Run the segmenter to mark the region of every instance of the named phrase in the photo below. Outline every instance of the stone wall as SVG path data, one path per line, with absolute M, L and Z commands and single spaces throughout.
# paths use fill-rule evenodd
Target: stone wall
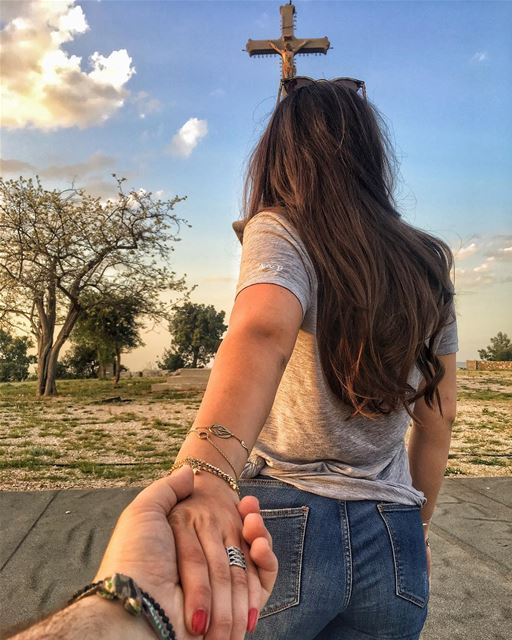
M 467 360 L 466 363 L 466 368 L 469 370 L 482 370 L 486 371 L 495 370 L 512 370 L 512 361 L 499 361 Z
M 129 378 L 144 377 L 166 377 L 171 373 L 166 370 L 158 369 L 153 370 L 131 371 L 121 371 L 121 378 L 126 378 L 131 379 Z

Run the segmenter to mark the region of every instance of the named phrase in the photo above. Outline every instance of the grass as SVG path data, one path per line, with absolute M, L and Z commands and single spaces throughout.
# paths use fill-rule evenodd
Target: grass
M 161 379 L 136 378 L 122 380 L 118 388 L 113 388 L 111 382 L 94 380 L 67 380 L 58 382 L 59 397 L 38 400 L 35 382 L 0 384 L 0 488 L 20 490 L 63 487 L 118 486 L 147 482 L 162 475 L 171 465 L 189 428 L 192 424 L 203 395 L 201 390 L 150 393 L 151 384 Z M 458 370 L 459 399 L 457 419 L 453 427 L 451 449 L 445 476 L 511 475 L 512 468 L 512 372 L 487 372 Z M 103 402 L 112 397 L 118 397 L 129 402 Z
M 114 389 L 109 381 L 87 380 L 58 381 L 59 397 L 37 399 L 35 382 L 0 384 L 0 489 L 32 489 L 65 486 L 86 486 L 100 482 L 105 486 L 144 481 L 162 473 L 162 469 L 170 468 L 200 403 L 202 393 L 196 390 L 163 392 L 152 395 L 149 388 L 155 380 L 144 378 L 121 381 L 120 387 Z M 130 402 L 102 402 L 115 396 Z M 159 417 L 152 417 L 155 411 Z

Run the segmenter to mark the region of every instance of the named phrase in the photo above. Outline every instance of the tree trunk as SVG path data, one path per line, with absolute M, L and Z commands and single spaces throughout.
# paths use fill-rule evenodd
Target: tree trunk
M 116 345 L 115 350 L 116 351 L 115 356 L 114 367 L 115 371 L 114 386 L 118 386 L 120 380 L 121 368 L 121 352 L 120 348 Z
M 35 304 L 37 308 L 39 321 L 37 336 L 38 358 L 37 362 L 38 368 L 38 383 L 37 392 L 38 396 L 44 395 L 46 383 L 48 367 L 48 362 L 52 347 L 54 332 L 54 315 L 52 307 L 46 310 L 42 299 L 38 299 Z
M 58 358 L 62 347 L 68 338 L 79 316 L 79 309 L 75 307 L 69 313 L 61 329 L 55 342 L 51 348 L 47 361 L 45 385 L 44 388 L 44 396 L 53 396 L 57 395 L 56 376 Z
M 55 344 L 51 351 L 50 355 L 48 359 L 48 364 L 46 380 L 45 385 L 44 396 L 53 396 L 57 395 L 56 379 L 56 375 L 58 356 L 61 348 L 56 349 Z
M 38 396 L 44 395 L 45 391 L 48 368 L 48 363 L 52 345 L 51 346 L 51 341 L 44 341 L 44 336 L 42 336 L 38 347 L 38 356 L 37 360 L 38 374 L 38 391 L 37 389 Z

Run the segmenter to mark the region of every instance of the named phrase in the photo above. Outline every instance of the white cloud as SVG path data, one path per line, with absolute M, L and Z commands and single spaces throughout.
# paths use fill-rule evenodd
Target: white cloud
M 157 99 L 150 96 L 147 92 L 143 91 L 139 91 L 138 93 L 132 96 L 131 101 L 135 106 L 141 119 L 145 119 L 147 115 L 157 112 L 161 110 L 162 106 L 161 102 Z
M 90 58 L 90 62 L 93 69 L 88 75 L 96 83 L 114 87 L 118 91 L 122 89 L 123 85 L 130 79 L 134 72 L 134 68 L 130 65 L 132 61 L 126 49 L 114 51 L 107 57 L 95 52 Z
M 472 269 L 461 269 L 457 268 L 455 271 L 455 291 L 472 290 L 497 283 L 497 279 L 495 273 L 490 270 L 490 266 L 484 263 Z
M 78 186 L 82 187 L 90 194 L 101 199 L 104 204 L 109 199 L 115 199 L 116 195 L 118 192 L 117 184 L 113 178 L 109 181 L 99 178 L 97 179 L 92 179 Z
M 84 161 L 75 163 L 51 165 L 44 167 L 37 167 L 27 162 L 14 159 L 0 159 L 0 168 L 2 174 L 17 174 L 36 173 L 42 177 L 52 179 L 72 180 L 100 172 L 111 170 L 116 163 L 116 158 L 97 152 Z
M 505 273 L 496 268 L 496 261 L 494 257 L 488 257 L 481 263 L 475 267 L 466 269 L 458 268 L 455 269 L 455 287 L 458 291 L 466 289 L 473 290 L 492 285 L 510 283 L 512 280 L 510 273 Z
M 125 86 L 135 72 L 131 58 L 126 49 L 115 50 L 106 56 L 96 51 L 89 58 L 89 72 L 82 70 L 82 57 L 67 53 L 61 46 L 90 29 L 81 7 L 75 4 L 75 0 L 36 0 L 29 2 L 10 3 L 5 19 L 6 23 L 0 33 L 2 80 L 1 91 L 2 125 L 9 128 L 20 128 L 30 126 L 42 129 L 51 129 L 76 126 L 85 127 L 103 122 L 122 106 L 128 95 Z
M 168 147 L 168 152 L 176 156 L 189 157 L 194 149 L 202 138 L 206 136 L 208 131 L 206 120 L 202 120 L 193 117 L 188 120 L 178 131 L 173 137 Z
M 473 268 L 473 272 L 476 273 L 489 273 L 494 259 L 495 258 L 491 257 L 486 260 L 482 263 L 476 267 Z
M 455 287 L 458 292 L 469 293 L 494 285 L 510 283 L 512 278 L 508 265 L 512 259 L 512 235 L 501 234 L 490 237 L 480 237 L 477 242 L 471 242 L 454 251 L 456 265 L 467 258 L 470 266 L 462 268 L 457 266 L 455 270 Z M 469 259 L 474 256 L 475 262 Z
M 57 26 L 58 30 L 52 32 L 52 40 L 58 45 L 73 39 L 73 33 L 83 33 L 89 29 L 85 16 L 80 6 L 74 6 L 65 13 L 61 14 L 58 18 Z
M 473 62 L 477 62 L 478 63 L 483 62 L 489 59 L 489 54 L 485 51 L 478 51 L 474 53 L 474 54 L 471 58 L 472 63 Z
M 463 260 L 473 255 L 478 251 L 479 247 L 475 242 L 472 242 L 468 245 L 462 247 L 454 252 L 455 258 L 459 260 Z
M 41 169 L 39 173 L 42 177 L 61 179 L 71 179 L 78 178 L 98 172 L 103 172 L 104 170 L 111 169 L 116 162 L 115 158 L 103 154 L 99 152 L 89 157 L 88 159 L 82 162 L 70 164 L 53 165 Z
M 512 260 L 512 235 L 503 234 L 494 236 L 488 244 L 487 249 L 484 255 L 489 259 L 494 259 L 500 262 L 507 262 Z
M 28 173 L 36 173 L 36 168 L 32 164 L 22 161 L 15 159 L 0 159 L 0 175 L 10 174 L 14 174 L 21 175 Z

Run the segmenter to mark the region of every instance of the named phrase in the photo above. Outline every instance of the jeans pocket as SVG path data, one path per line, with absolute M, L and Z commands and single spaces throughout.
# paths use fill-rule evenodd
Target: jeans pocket
M 278 576 L 271 595 L 267 603 L 260 613 L 261 618 L 284 610 L 298 604 L 300 600 L 300 593 L 303 555 L 306 527 L 310 507 L 302 506 L 293 508 L 262 509 L 261 513 L 266 526 L 272 537 L 273 549 L 279 561 Z
M 391 545 L 395 575 L 396 594 L 401 597 L 412 602 L 422 608 L 427 604 L 430 591 L 427 570 L 427 559 L 419 506 L 387 502 L 378 504 L 377 508 L 386 525 Z

